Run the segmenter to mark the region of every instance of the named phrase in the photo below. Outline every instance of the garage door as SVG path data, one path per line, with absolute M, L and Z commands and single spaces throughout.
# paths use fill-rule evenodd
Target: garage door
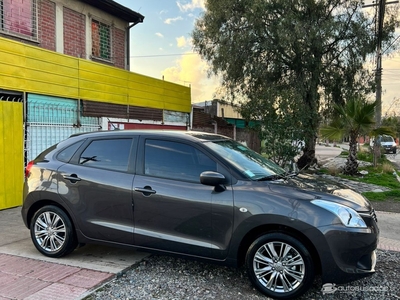
M 0 209 L 15 207 L 22 204 L 22 190 L 24 177 L 23 152 L 23 106 L 22 97 L 6 97 L 0 96 L 0 137 L 1 135 L 0 145 Z

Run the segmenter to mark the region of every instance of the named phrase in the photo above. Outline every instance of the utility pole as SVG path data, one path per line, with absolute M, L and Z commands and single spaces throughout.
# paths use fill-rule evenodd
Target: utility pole
M 382 107 L 382 48 L 382 41 L 384 18 L 385 12 L 385 8 L 387 4 L 391 4 L 398 3 L 399 0 L 386 2 L 386 0 L 378 0 L 380 2 L 362 6 L 365 8 L 366 7 L 378 6 L 378 13 L 377 44 L 377 48 L 376 57 L 377 61 L 376 72 L 376 104 L 377 102 L 375 114 L 376 127 L 379 127 L 381 125 Z
M 398 0 L 394 1 L 386 2 L 386 0 L 379 0 L 379 2 L 368 5 L 364 5 L 364 7 L 378 6 L 378 15 L 377 42 L 377 50 L 376 54 L 377 58 L 376 77 L 376 103 L 375 116 L 376 128 L 380 127 L 381 123 L 382 107 L 382 43 L 383 29 L 385 10 L 386 4 L 398 3 Z M 373 164 L 375 168 L 377 165 L 377 159 L 380 155 L 380 144 L 377 140 L 377 136 L 375 138 L 373 149 Z
M 382 41 L 383 27 L 385 10 L 386 0 L 379 0 L 378 15 L 378 21 L 377 44 L 377 57 L 376 80 L 376 104 L 377 102 L 376 111 L 376 125 L 378 128 L 381 124 L 382 106 Z

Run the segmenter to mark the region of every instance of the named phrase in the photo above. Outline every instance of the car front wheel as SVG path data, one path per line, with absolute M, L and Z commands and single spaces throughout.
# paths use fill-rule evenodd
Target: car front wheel
M 58 207 L 49 205 L 50 206 L 44 206 L 35 213 L 31 221 L 30 228 L 31 238 L 35 246 L 40 252 L 46 256 L 55 258 L 65 256 L 74 250 L 77 246 L 77 242 L 72 224 L 66 213 Z
M 314 265 L 310 254 L 306 247 L 298 240 L 290 236 L 283 233 L 268 233 L 256 239 L 249 248 L 246 255 L 246 267 L 251 281 L 256 288 L 266 295 L 275 299 L 289 299 L 298 297 L 309 289 L 314 279 Z

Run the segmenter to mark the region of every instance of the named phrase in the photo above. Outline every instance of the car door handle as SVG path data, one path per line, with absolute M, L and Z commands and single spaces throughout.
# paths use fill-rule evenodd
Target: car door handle
M 74 183 L 81 180 L 81 178 L 79 178 L 76 174 L 72 174 L 70 175 L 64 175 L 63 178 L 67 180 L 71 181 L 71 183 Z
M 144 196 L 150 196 L 152 194 L 156 194 L 156 191 L 154 190 L 149 186 L 146 186 L 142 188 L 136 187 L 135 186 L 134 191 L 143 193 Z

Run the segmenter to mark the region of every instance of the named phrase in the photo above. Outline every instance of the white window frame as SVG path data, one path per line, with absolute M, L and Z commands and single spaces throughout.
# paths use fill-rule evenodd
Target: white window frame
M 89 24 L 90 28 L 90 58 L 93 60 L 101 61 L 109 63 L 113 63 L 113 42 L 112 38 L 113 34 L 113 23 L 109 22 L 106 21 L 101 18 L 98 18 L 94 16 L 89 15 L 89 20 L 90 20 Z M 109 59 L 94 55 L 93 52 L 93 34 L 92 25 L 93 21 L 100 23 L 109 27 Z
M 4 14 L 5 14 L 4 9 L 4 1 L 6 0 L 0 0 L 0 33 L 19 38 L 31 41 L 38 42 L 38 0 L 31 0 L 32 2 L 32 36 L 21 33 L 15 32 L 11 30 L 6 30 L 4 24 L 4 19 L 5 21 Z

